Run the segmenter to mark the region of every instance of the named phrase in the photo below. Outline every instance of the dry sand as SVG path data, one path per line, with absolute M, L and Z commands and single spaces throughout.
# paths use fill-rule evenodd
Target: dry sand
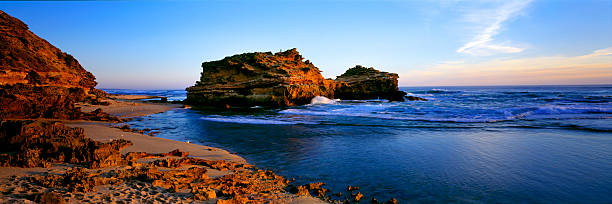
M 154 137 L 142 134 L 130 132 L 125 132 L 111 126 L 111 124 L 100 122 L 65 121 L 66 126 L 79 127 L 85 129 L 85 136 L 97 141 L 106 142 L 116 139 L 127 139 L 135 144 L 122 150 L 122 155 L 131 152 L 164 153 L 177 149 L 185 152 L 189 152 L 189 156 L 210 160 L 222 160 L 235 162 L 246 163 L 245 159 L 221 149 L 212 147 Z M 188 196 L 189 192 L 169 192 L 160 187 L 153 186 L 149 183 L 139 182 L 132 182 L 113 186 L 107 185 L 96 187 L 96 191 L 84 193 L 61 192 L 61 196 L 69 203 L 215 203 L 216 199 L 205 201 L 197 201 Z M 0 167 L 0 203 L 31 203 L 29 195 L 54 190 L 33 184 L 29 181 L 28 176 L 40 175 L 44 173 L 61 174 L 75 166 L 70 164 L 54 164 L 52 168 L 32 168 Z M 107 106 L 79 104 L 85 113 L 100 108 L 112 115 L 125 118 L 143 116 L 166 111 L 183 106 L 174 104 L 159 104 L 109 100 L 111 104 Z M 298 196 L 289 193 L 276 200 L 270 203 L 326 203 L 318 199 L 308 196 Z M 211 177 L 217 177 L 225 175 L 231 172 L 210 169 L 206 174 Z M 122 97 L 133 99 L 139 97 Z M 106 168 L 101 170 L 110 170 Z
M 165 98 L 163 97 L 157 96 L 139 95 L 118 95 L 112 94 L 108 97 L 112 99 L 123 100 L 135 100 L 150 99 L 161 98 Z

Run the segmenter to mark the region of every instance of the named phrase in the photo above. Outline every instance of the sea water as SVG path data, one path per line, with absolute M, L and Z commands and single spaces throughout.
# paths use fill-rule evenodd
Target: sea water
M 369 198 L 374 197 L 381 201 L 394 197 L 404 203 L 612 203 L 612 86 L 508 86 L 486 87 L 404 87 L 400 89 L 412 95 L 428 99 L 428 101 L 389 102 L 384 100 L 358 100 L 344 101 L 317 99 L 314 104 L 284 108 L 253 108 L 222 110 L 203 110 L 177 109 L 136 119 L 128 123 L 137 128 L 161 128 L 160 137 L 181 141 L 190 141 L 226 149 L 239 155 L 258 167 L 272 169 L 282 176 L 296 179 L 296 184 L 323 181 L 333 192 L 344 191 L 347 185 L 356 186 Z M 185 91 L 161 91 L 151 92 L 134 90 L 108 91 L 112 93 L 161 95 L 165 93 L 174 94 L 173 99 L 184 99 Z

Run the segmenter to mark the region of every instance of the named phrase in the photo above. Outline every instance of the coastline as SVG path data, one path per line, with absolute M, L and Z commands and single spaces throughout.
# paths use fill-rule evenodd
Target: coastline
M 77 128 L 83 128 L 85 137 L 100 142 L 108 142 L 120 139 L 130 140 L 133 144 L 121 150 L 121 154 L 125 156 L 129 152 L 145 152 L 149 154 L 162 154 L 177 150 L 188 153 L 188 157 L 214 161 L 222 161 L 250 166 L 242 157 L 230 153 L 222 149 L 195 144 L 155 137 L 139 133 L 122 131 L 111 123 L 104 122 L 75 120 L 59 120 L 68 127 Z M 119 185 L 96 185 L 93 192 L 59 192 L 68 203 L 93 202 L 115 202 L 119 203 L 142 202 L 164 203 L 169 202 L 192 203 L 220 203 L 225 200 L 216 198 L 201 200 L 193 199 L 188 189 L 182 189 L 182 191 L 171 192 L 146 182 L 130 183 L 125 182 Z M 77 165 L 61 163 L 49 168 L 0 167 L 0 202 L 10 202 L 27 203 L 32 200 L 32 195 L 39 194 L 34 200 L 41 203 L 40 192 L 54 192 L 59 189 L 45 188 L 32 183 L 33 177 L 50 174 L 62 175 L 66 173 Z M 141 103 L 133 100 L 141 98 L 125 97 L 130 99 L 118 100 L 105 99 L 110 105 L 78 104 L 84 112 L 89 112 L 99 108 L 112 115 L 124 119 L 145 116 L 183 107 L 178 104 Z M 311 196 L 299 196 L 285 192 L 277 193 L 265 202 L 278 203 L 326 203 Z M 206 168 L 205 175 L 211 178 L 218 178 L 228 175 L 237 173 L 242 170 Z M 148 158 L 138 159 L 140 163 L 151 163 L 157 160 L 181 158 L 173 155 L 167 155 L 160 158 Z M 103 171 L 127 169 L 131 167 L 121 167 L 117 166 L 98 169 L 89 169 L 89 171 Z M 237 201 L 233 199 L 228 201 Z

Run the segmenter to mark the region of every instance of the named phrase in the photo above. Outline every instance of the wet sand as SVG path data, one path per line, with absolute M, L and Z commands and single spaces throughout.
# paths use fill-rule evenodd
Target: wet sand
M 131 100 L 115 100 L 107 99 L 102 101 L 109 102 L 109 105 L 101 105 L 81 104 L 77 104 L 78 108 L 79 106 L 83 112 L 90 112 L 100 108 L 105 112 L 120 118 L 128 118 L 144 116 L 152 114 L 164 112 L 170 110 L 174 108 L 179 108 L 183 106 L 179 104 L 146 103 L 139 102 L 134 100 L 140 99 L 143 97 L 121 97 L 124 98 L 128 98 Z
M 95 187 L 95 191 L 89 192 L 75 192 L 57 191 L 57 189 L 43 187 L 33 183 L 29 177 L 46 174 L 62 174 L 76 166 L 71 164 L 55 164 L 50 168 L 34 168 L 0 167 L 0 203 L 29 203 L 36 199 L 31 196 L 45 192 L 56 192 L 69 203 L 197 203 L 216 203 L 218 199 L 203 200 L 194 200 L 188 191 L 169 192 L 167 189 L 144 182 L 132 182 L 115 185 L 103 185 Z M 122 150 L 121 153 L 125 155 L 130 152 L 166 153 L 176 149 L 189 153 L 189 157 L 211 160 L 220 160 L 247 164 L 244 159 L 221 149 L 212 147 L 154 137 L 142 134 L 130 132 L 125 132 L 117 128 L 113 128 L 110 123 L 83 121 L 63 121 L 67 126 L 83 128 L 87 137 L 100 142 L 107 142 L 117 139 L 125 139 L 131 141 L 133 145 Z M 95 105 L 80 105 L 85 113 L 100 108 L 112 115 L 125 118 L 143 116 L 182 107 L 181 105 L 169 104 L 158 104 L 111 100 L 109 106 Z M 278 198 L 270 201 L 272 203 L 325 203 L 317 198 L 307 196 L 298 196 L 287 193 L 282 193 Z M 233 173 L 228 170 L 207 169 L 206 175 L 212 178 L 219 177 Z M 90 169 L 87 171 L 105 171 L 129 168 L 129 167 L 112 167 L 101 169 Z M 151 162 L 152 159 L 142 159 L 138 161 L 144 163 Z

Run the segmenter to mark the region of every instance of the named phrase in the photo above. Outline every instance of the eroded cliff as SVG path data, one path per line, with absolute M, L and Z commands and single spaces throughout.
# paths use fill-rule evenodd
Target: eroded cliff
M 106 94 L 102 91 L 94 89 L 96 83 L 94 75 L 83 68 L 75 58 L 55 47 L 45 40 L 39 37 L 30 31 L 27 25 L 18 19 L 0 11 L 0 107 L 0 118 L 49 118 L 72 119 L 80 118 L 82 114 L 73 104 L 80 101 L 89 100 L 95 100 L 98 96 Z

